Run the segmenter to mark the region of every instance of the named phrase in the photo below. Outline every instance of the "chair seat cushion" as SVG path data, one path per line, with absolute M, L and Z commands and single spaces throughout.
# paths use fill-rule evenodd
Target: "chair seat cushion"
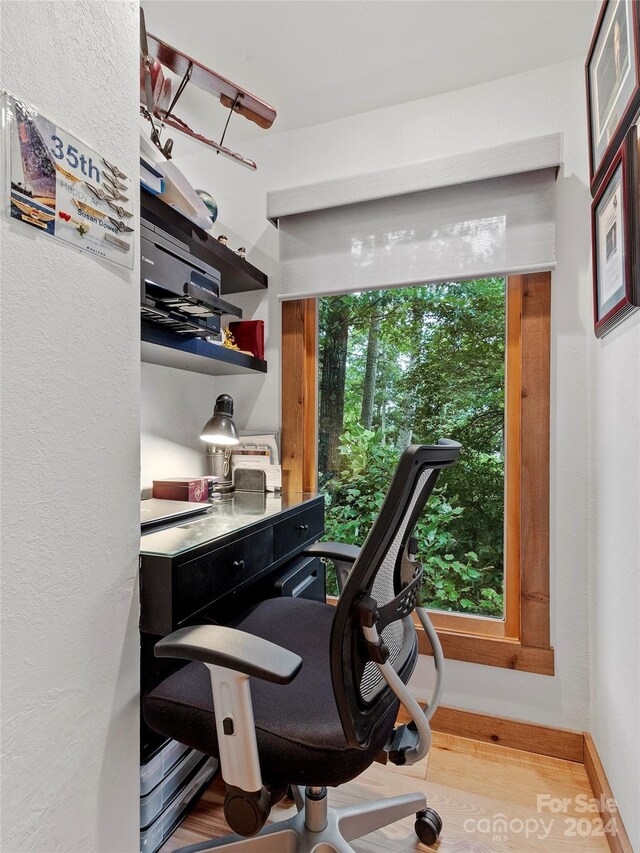
M 318 785 L 336 786 L 354 778 L 370 765 L 383 748 L 394 725 L 399 703 L 394 702 L 373 731 L 370 744 L 366 749 L 350 748 L 346 742 L 334 696 L 331 678 L 329 648 L 331 627 L 335 610 L 332 606 L 304 599 L 280 598 L 264 601 L 238 625 L 239 629 L 279 644 L 302 657 L 303 665 L 297 677 L 289 685 L 278 685 L 250 678 L 259 757 L 264 782 L 274 784 Z M 209 670 L 204 664 L 194 661 L 171 675 L 143 699 L 144 717 L 149 726 L 161 734 L 175 739 L 212 756 L 219 756 Z

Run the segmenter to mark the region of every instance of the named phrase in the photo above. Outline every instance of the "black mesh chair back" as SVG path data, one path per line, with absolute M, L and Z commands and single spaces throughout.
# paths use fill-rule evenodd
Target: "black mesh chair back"
M 384 501 L 348 577 L 337 606 L 331 633 L 331 668 L 333 687 L 345 735 L 350 746 L 365 748 L 377 723 L 396 699 L 375 661 L 376 653 L 363 638 L 363 620 L 372 607 L 378 612 L 378 629 L 390 664 L 405 683 L 409 680 L 418 658 L 418 639 L 411 614 L 417 602 L 422 568 L 415 560 L 417 547 L 413 537 L 414 528 L 435 485 L 440 469 L 455 464 L 461 449 L 457 442 L 441 439 L 436 446 L 411 445 L 403 452 Z

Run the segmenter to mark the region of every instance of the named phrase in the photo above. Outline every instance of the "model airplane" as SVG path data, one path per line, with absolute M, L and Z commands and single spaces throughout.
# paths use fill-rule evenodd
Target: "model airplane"
M 142 8 L 140 12 L 141 52 L 140 88 L 141 92 L 141 113 L 152 123 L 151 139 L 167 160 L 171 158 L 173 140 L 168 138 L 163 145 L 157 123 L 169 126 L 214 149 L 216 153 L 221 154 L 253 170 L 257 167 L 253 161 L 222 145 L 232 113 L 240 114 L 265 129 L 271 126 L 276 117 L 275 108 L 170 45 L 147 33 Z M 172 112 L 189 81 L 206 92 L 217 97 L 229 113 L 220 141 L 216 142 L 194 131 Z M 164 77 L 163 66 L 182 78 L 172 99 L 171 97 L 171 80 Z

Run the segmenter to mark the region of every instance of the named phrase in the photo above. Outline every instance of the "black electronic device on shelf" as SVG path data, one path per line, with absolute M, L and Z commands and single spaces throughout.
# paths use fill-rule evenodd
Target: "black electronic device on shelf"
M 222 297 L 231 294 L 267 287 L 267 276 L 158 198 L 141 189 L 141 244 L 140 287 L 142 354 L 143 361 L 214 375 L 241 373 L 249 371 L 266 372 L 266 361 L 222 346 L 221 316 L 227 315 L 242 319 L 242 310 Z
M 184 336 L 202 337 L 218 342 L 222 340 L 220 320 L 222 313 L 242 318 L 242 310 L 220 298 L 220 272 L 202 260 L 193 256 L 186 245 L 143 218 L 141 224 L 141 262 L 140 266 L 141 310 L 144 320 L 167 327 Z
M 156 196 L 140 187 L 141 218 L 154 227 L 159 228 L 169 237 L 177 240 L 186 246 L 191 255 L 217 270 L 220 274 L 221 286 L 220 292 L 222 296 L 243 292 L 266 289 L 268 285 L 268 276 L 245 258 L 239 256 L 232 249 L 220 242 L 210 233 L 203 230 L 188 218 Z

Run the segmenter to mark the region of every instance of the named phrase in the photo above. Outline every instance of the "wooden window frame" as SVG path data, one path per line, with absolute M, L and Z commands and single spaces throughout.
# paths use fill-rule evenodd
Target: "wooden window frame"
M 549 445 L 550 423 L 550 328 L 551 276 L 550 272 L 507 276 L 505 435 L 506 470 L 505 499 L 505 616 L 504 620 L 430 610 L 430 614 L 441 641 L 446 658 L 548 675 L 554 675 L 554 652 L 550 642 L 549 582 Z M 283 486 L 290 491 L 314 492 L 317 488 L 317 427 L 318 317 L 316 298 L 282 302 L 282 448 Z M 431 654 L 430 642 L 418 624 L 421 654 Z

